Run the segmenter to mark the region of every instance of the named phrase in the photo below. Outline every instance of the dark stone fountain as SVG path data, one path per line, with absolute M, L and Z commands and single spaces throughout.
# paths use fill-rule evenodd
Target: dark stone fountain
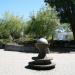
M 51 59 L 47 57 L 46 52 L 47 54 L 47 50 L 49 46 L 49 45 L 47 40 L 43 38 L 39 38 L 41 39 L 38 39 L 36 44 L 35 45 L 37 49 L 38 47 L 39 52 L 38 57 L 35 57 L 31 58 L 35 61 L 29 62 L 29 67 L 33 69 L 42 70 L 47 70 L 55 68 L 55 64 L 53 64 L 51 60 L 53 59 L 51 57 Z

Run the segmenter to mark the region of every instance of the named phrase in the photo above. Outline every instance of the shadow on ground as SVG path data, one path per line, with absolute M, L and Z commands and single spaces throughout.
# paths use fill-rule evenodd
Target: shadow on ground
M 35 67 L 37 68 L 32 67 L 29 65 L 25 66 L 26 69 L 37 70 L 38 71 L 42 71 L 51 70 L 55 68 L 53 65 L 51 68 L 45 68 L 47 69 L 43 68 L 42 69 Z

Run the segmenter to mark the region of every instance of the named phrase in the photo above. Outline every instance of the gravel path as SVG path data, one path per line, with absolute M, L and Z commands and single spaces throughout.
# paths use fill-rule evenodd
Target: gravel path
M 24 67 L 28 65 L 28 61 L 29 62 L 33 60 L 31 59 L 33 56 L 37 56 L 37 54 L 26 53 L 18 52 L 8 51 L 0 50 L 0 75 L 74 75 L 75 73 L 75 54 L 70 54 L 66 53 L 58 54 L 54 53 L 56 54 L 50 54 L 46 55 L 49 57 L 53 57 L 53 61 L 56 65 L 55 69 L 43 71 L 40 70 L 40 71 L 28 69 Z

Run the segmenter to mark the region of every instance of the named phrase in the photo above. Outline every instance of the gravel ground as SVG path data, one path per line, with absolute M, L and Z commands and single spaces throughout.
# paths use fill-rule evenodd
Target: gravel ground
M 46 71 L 40 70 L 40 71 L 28 69 L 24 67 L 28 65 L 28 61 L 29 62 L 33 60 L 31 58 L 35 56 L 37 56 L 37 54 L 27 53 L 18 52 L 8 51 L 0 50 L 0 75 L 74 75 L 75 73 L 75 54 L 71 53 L 73 54 L 68 53 L 70 54 L 66 53 L 56 54 L 58 53 L 51 54 L 53 53 L 46 55 L 49 57 L 53 57 L 53 60 L 52 60 L 56 65 L 55 69 L 49 70 L 44 70 Z

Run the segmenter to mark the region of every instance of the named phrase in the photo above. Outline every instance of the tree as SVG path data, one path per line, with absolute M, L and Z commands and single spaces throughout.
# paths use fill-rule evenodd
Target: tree
M 59 16 L 61 20 L 61 22 L 66 22 L 70 23 L 72 31 L 73 31 L 74 41 L 75 39 L 75 0 L 46 0 L 44 1 L 52 7 L 55 7 L 57 12 L 59 13 L 58 17 Z
M 21 33 L 24 32 L 25 26 L 26 24 L 22 17 L 16 16 L 12 14 L 9 12 L 5 12 L 2 18 L 0 18 L 0 38 L 3 39 L 1 38 L 5 39 L 3 38 L 9 38 L 11 35 L 13 39 L 16 39 L 21 37 Z
M 55 9 L 54 11 L 50 11 L 51 8 L 49 7 L 45 7 L 47 8 L 43 8 L 38 11 L 36 15 L 32 15 L 31 18 L 30 23 L 29 21 L 30 25 L 29 29 L 30 33 L 34 36 L 33 37 L 39 38 L 40 37 L 44 37 L 48 38 L 49 36 L 53 34 L 56 27 L 57 26 L 59 25 L 59 20 L 57 16 L 56 17 L 57 13 L 56 14 Z M 56 18 L 57 18 L 57 19 L 56 20 Z
M 14 38 L 18 38 L 22 35 L 21 34 L 23 28 L 24 22 L 22 18 L 23 17 L 15 16 L 9 12 L 5 12 L 4 17 L 3 15 L 3 20 L 4 24 L 2 25 L 5 25 L 5 29 L 3 30 L 7 30 L 10 35 Z

